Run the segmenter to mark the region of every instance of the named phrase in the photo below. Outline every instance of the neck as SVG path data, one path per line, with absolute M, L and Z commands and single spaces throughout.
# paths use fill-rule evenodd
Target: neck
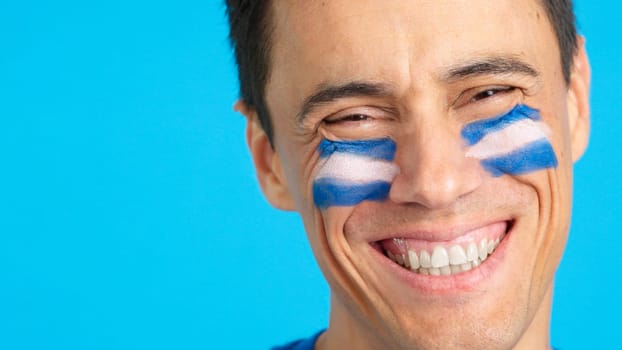
M 319 338 L 315 346 L 315 350 L 327 350 L 350 349 L 364 350 L 379 349 L 389 349 L 378 337 L 378 331 L 365 326 L 368 323 L 360 322 L 356 322 L 345 306 L 331 292 L 331 305 L 329 325 L 327 329 Z

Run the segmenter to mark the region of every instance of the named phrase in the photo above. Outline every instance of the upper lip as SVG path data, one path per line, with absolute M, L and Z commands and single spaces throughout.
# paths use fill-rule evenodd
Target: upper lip
M 499 222 L 509 222 L 513 220 L 509 217 L 496 218 L 473 220 L 453 220 L 442 222 L 436 222 L 408 224 L 403 224 L 396 227 L 383 228 L 382 230 L 372 234 L 368 237 L 368 241 L 372 242 L 376 242 L 388 239 L 399 238 L 433 242 L 446 242 L 451 241 L 465 235 L 474 230 Z

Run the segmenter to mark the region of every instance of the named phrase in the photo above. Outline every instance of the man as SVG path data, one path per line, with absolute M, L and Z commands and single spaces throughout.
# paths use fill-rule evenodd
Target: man
M 324 333 L 289 346 L 295 349 L 548 349 L 553 280 L 568 234 L 571 203 L 572 165 L 586 149 L 589 131 L 589 68 L 582 38 L 576 36 L 571 1 L 553 0 L 454 1 L 384 0 L 275 1 L 226 1 L 240 75 L 242 97 L 235 108 L 248 118 L 247 139 L 263 193 L 275 208 L 299 211 L 315 256 L 331 290 L 330 324 Z

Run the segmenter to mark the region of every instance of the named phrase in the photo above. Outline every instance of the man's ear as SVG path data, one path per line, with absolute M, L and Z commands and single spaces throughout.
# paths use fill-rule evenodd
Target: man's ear
M 289 191 L 280 158 L 278 154 L 271 144 L 267 135 L 260 124 L 256 110 L 248 106 L 244 101 L 239 99 L 234 106 L 234 109 L 245 116 L 247 120 L 246 139 L 255 167 L 258 180 L 263 193 L 270 204 L 277 208 L 284 210 L 294 210 L 295 208 L 293 200 Z
M 578 48 L 573 60 L 573 62 L 567 99 L 567 105 L 569 116 L 569 124 L 572 158 L 575 163 L 584 153 L 587 147 L 590 131 L 590 117 L 589 94 L 591 75 L 591 71 L 585 47 L 585 38 L 582 36 L 578 36 Z

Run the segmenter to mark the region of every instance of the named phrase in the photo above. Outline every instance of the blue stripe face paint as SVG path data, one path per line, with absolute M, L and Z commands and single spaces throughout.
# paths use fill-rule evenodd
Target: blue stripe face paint
M 322 140 L 318 147 L 318 151 L 322 159 L 330 156 L 335 153 L 344 153 L 366 157 L 391 161 L 394 159 L 396 148 L 395 142 L 387 138 L 381 139 L 362 140 L 354 141 L 336 141 Z
M 535 121 L 540 121 L 541 119 L 540 115 L 537 110 L 531 108 L 525 105 L 518 105 L 504 115 L 484 120 L 471 123 L 465 126 L 462 131 L 462 136 L 467 142 L 469 146 L 473 145 L 479 142 L 483 137 L 496 131 L 499 131 L 514 123 L 525 119 L 529 119 Z
M 375 201 L 381 201 L 387 198 L 390 188 L 390 182 L 378 181 L 361 184 L 353 184 L 346 181 L 322 178 L 315 181 L 313 190 L 315 203 L 319 208 L 326 208 L 330 206 L 354 206 L 366 200 Z
M 365 201 L 382 201 L 387 199 L 393 179 L 398 175 L 399 168 L 394 162 L 396 143 L 388 138 L 351 141 L 338 141 L 322 140 L 318 148 L 321 164 L 313 184 L 313 196 L 315 205 L 322 209 L 334 206 L 353 206 Z M 479 159 L 483 168 L 496 177 L 506 174 L 518 175 L 557 166 L 558 162 L 548 136 L 548 129 L 537 110 L 525 105 L 518 105 L 504 115 L 468 124 L 462 130 L 461 135 L 468 147 L 465 156 Z
M 511 175 L 519 175 L 547 168 L 556 167 L 558 163 L 552 146 L 548 138 L 548 129 L 537 110 L 525 105 L 518 105 L 507 113 L 501 116 L 471 123 L 463 128 L 461 134 L 468 147 L 466 157 L 479 158 L 484 169 L 496 177 L 506 174 Z
M 353 206 L 367 200 L 372 201 L 382 201 L 388 197 L 391 183 L 400 170 L 393 162 L 396 149 L 395 141 L 387 138 L 379 139 L 348 141 L 336 141 L 322 140 L 318 148 L 321 165 L 313 184 L 313 196 L 315 205 L 322 209 L 334 206 Z

